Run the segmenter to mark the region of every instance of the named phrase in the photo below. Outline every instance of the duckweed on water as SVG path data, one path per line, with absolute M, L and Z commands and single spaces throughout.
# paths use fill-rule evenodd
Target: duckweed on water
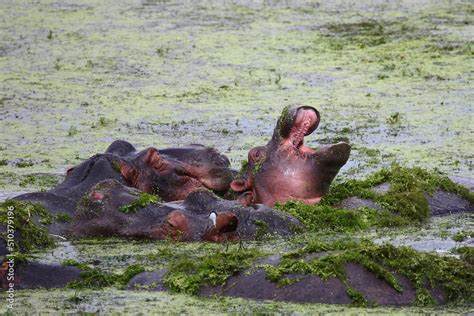
M 123 273 L 119 274 L 106 273 L 98 269 L 92 268 L 86 264 L 78 262 L 74 260 L 65 260 L 63 263 L 64 266 L 75 266 L 81 269 L 80 273 L 81 279 L 72 281 L 67 284 L 65 288 L 78 289 L 88 289 L 101 288 L 110 286 L 121 287 L 125 286 L 131 278 L 140 273 L 145 271 L 144 267 L 137 264 L 133 264 L 127 267 Z
M 325 280 L 332 277 L 338 278 L 345 284 L 347 293 L 352 299 L 354 303 L 359 305 L 368 303 L 364 296 L 350 287 L 345 272 L 345 264 L 352 262 L 359 264 L 376 274 L 378 278 L 383 279 L 397 291 L 402 293 L 403 289 L 392 270 L 408 278 L 416 288 L 416 303 L 420 305 L 429 305 L 435 302 L 427 287 L 443 289 L 446 301 L 460 303 L 472 303 L 474 298 L 474 267 L 466 262 L 450 257 L 441 257 L 435 254 L 418 252 L 409 247 L 398 247 L 388 244 L 378 245 L 366 240 L 360 242 L 344 239 L 333 242 L 323 242 L 317 239 L 309 242 L 307 246 L 291 253 L 286 254 L 280 264 L 276 266 L 267 265 L 263 266 L 267 272 L 267 277 L 272 281 L 278 282 L 284 280 L 285 274 L 292 273 L 314 274 Z M 326 255 L 309 260 L 303 260 L 309 253 L 322 253 Z
M 8 224 L 12 225 L 16 234 L 22 238 L 15 238 L 14 250 L 21 252 L 28 252 L 32 250 L 49 247 L 55 245 L 51 237 L 50 237 L 46 228 L 36 223 L 36 221 L 45 224 L 50 224 L 54 217 L 40 205 L 34 203 L 11 200 L 8 200 L 0 204 L 0 224 L 4 227 L 8 227 Z M 1 238 L 7 241 L 8 229 L 0 234 Z M 13 209 L 12 214 L 9 214 L 9 210 Z

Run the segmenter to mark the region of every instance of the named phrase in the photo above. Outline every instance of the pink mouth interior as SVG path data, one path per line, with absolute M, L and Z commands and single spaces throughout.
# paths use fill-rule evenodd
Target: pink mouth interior
M 288 141 L 295 147 L 304 153 L 314 153 L 316 151 L 304 145 L 304 137 L 310 133 L 308 133 L 314 126 L 317 123 L 318 119 L 317 115 L 314 110 L 302 108 L 303 109 L 298 110 L 297 116 L 295 120 L 294 126 L 292 128 Z

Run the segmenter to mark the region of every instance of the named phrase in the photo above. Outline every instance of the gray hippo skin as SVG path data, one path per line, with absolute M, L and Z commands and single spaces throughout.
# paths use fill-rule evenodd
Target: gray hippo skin
M 243 239 L 248 240 L 256 238 L 263 224 L 266 229 L 265 233 L 286 236 L 303 227 L 296 219 L 289 215 L 262 205 L 255 205 L 251 207 L 243 207 L 235 201 L 224 200 L 207 189 L 198 189 L 189 194 L 185 200 L 165 203 L 155 202 L 127 213 L 122 212 L 123 208 L 132 203 L 140 196 L 141 192 L 137 190 L 126 186 L 115 180 L 105 180 L 92 188 L 90 192 L 83 197 L 79 203 L 71 226 L 68 235 L 79 237 L 90 236 L 116 236 L 153 239 L 172 239 L 182 241 L 211 241 L 218 242 L 228 240 Z

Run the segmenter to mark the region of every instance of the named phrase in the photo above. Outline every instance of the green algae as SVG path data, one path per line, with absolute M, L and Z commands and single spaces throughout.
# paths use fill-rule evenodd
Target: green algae
M 408 168 L 393 164 L 390 169 L 383 169 L 362 180 L 353 180 L 333 185 L 328 193 L 319 204 L 309 205 L 295 201 L 289 201 L 283 204 L 277 204 L 275 207 L 296 217 L 304 224 L 307 229 L 314 231 L 322 231 L 326 230 L 338 232 L 353 231 L 375 227 L 397 227 L 414 224 L 413 220 L 418 223 L 426 220 L 430 213 L 426 195 L 440 189 L 458 194 L 472 203 L 474 196 L 468 189 L 456 184 L 439 172 L 429 172 L 420 168 Z M 358 197 L 372 200 L 383 209 L 374 209 L 366 206 L 351 210 L 346 209 L 336 206 L 349 197 Z M 391 184 L 385 193 L 377 193 L 374 188 L 385 183 Z
M 137 210 L 145 207 L 151 204 L 155 204 L 161 201 L 159 197 L 155 195 L 149 194 L 144 192 L 140 192 L 137 198 L 129 204 L 121 206 L 118 211 L 120 211 L 127 214 L 131 213 L 135 213 Z
M 91 268 L 89 265 L 72 260 L 66 260 L 62 262 L 64 266 L 73 266 L 77 267 L 81 270 L 80 275 L 80 279 L 69 282 L 66 286 L 66 288 L 77 289 L 91 289 L 102 288 L 111 286 L 118 287 L 124 287 L 129 281 L 133 277 L 137 274 L 145 271 L 144 267 L 137 264 L 134 264 L 127 267 L 123 273 L 117 274 L 107 273 L 95 268 Z
M 59 184 L 59 181 L 57 176 L 49 175 L 48 174 L 42 175 L 28 174 L 28 175 L 23 176 L 18 185 L 23 188 L 28 187 L 34 186 L 35 187 L 40 187 L 40 191 L 52 188 L 58 184 Z
M 197 260 L 190 259 L 188 256 L 182 256 L 172 261 L 168 267 L 169 270 L 165 278 L 164 283 L 171 292 L 175 292 L 193 294 L 197 294 L 200 288 L 206 285 L 223 285 L 228 278 L 234 274 L 251 265 L 261 254 L 255 249 L 246 249 L 235 252 L 221 252 L 211 253 L 201 257 Z
M 356 230 L 360 229 L 364 226 L 362 220 L 357 211 L 347 210 L 334 208 L 330 206 L 318 205 L 308 205 L 301 202 L 294 201 L 290 201 L 284 204 L 277 204 L 276 208 L 286 212 L 296 217 L 304 224 L 307 229 L 315 231 L 324 230 L 342 231 L 349 230 Z
M 408 247 L 395 247 L 389 244 L 377 245 L 367 240 L 359 242 L 347 239 L 340 240 L 333 242 L 325 242 L 318 239 L 312 241 L 306 246 L 285 255 L 283 261 L 276 266 L 265 266 L 269 280 L 278 281 L 286 274 L 293 272 L 307 274 L 314 274 L 324 279 L 332 277 L 337 277 L 345 284 L 347 292 L 355 304 L 365 304 L 369 302 L 363 298 L 362 294 L 350 288 L 345 272 L 345 264 L 350 262 L 357 263 L 376 274 L 380 278 L 384 280 L 399 292 L 404 291 L 398 280 L 391 271 L 392 269 L 409 279 L 416 288 L 416 303 L 420 305 L 431 305 L 435 302 L 426 286 L 433 288 L 439 287 L 443 289 L 446 301 L 453 303 L 471 303 L 474 299 L 474 291 L 471 285 L 474 280 L 474 268 L 466 262 L 449 257 L 441 257 L 435 254 L 418 252 Z M 312 253 L 322 253 L 326 255 L 309 260 L 301 260 L 305 256 Z
M 321 205 L 334 205 L 349 197 L 355 196 L 363 198 L 372 199 L 378 204 L 390 211 L 401 215 L 400 216 L 419 221 L 426 219 L 429 214 L 429 210 L 425 194 L 433 193 L 436 189 L 440 189 L 458 194 L 471 202 L 474 201 L 474 194 L 464 187 L 453 182 L 447 177 L 441 173 L 436 171 L 430 172 L 418 167 L 411 168 L 403 167 L 397 164 L 392 164 L 391 169 L 383 169 L 371 175 L 364 180 L 350 180 L 344 183 L 334 185 L 330 190 L 329 194 L 323 198 Z M 374 187 L 385 183 L 389 183 L 390 187 L 387 192 L 381 194 L 374 192 Z
M 343 137 L 350 137 L 351 143 L 375 151 L 369 154 L 353 152 L 351 160 L 336 181 L 365 176 L 398 160 L 402 165 L 417 166 L 472 177 L 472 123 L 470 89 L 472 74 L 466 66 L 472 57 L 472 4 L 462 1 L 368 3 L 364 1 L 291 4 L 222 4 L 208 3 L 168 4 L 165 10 L 159 1 L 129 2 L 93 1 L 74 5 L 56 1 L 29 2 L 6 1 L 1 10 L 0 86 L 3 93 L 0 97 L 2 141 L 1 156 L 10 164 L 0 167 L 0 189 L 4 191 L 39 190 L 36 184 L 18 187 L 24 173 L 58 173 L 98 152 L 103 152 L 114 139 L 127 139 L 139 148 L 155 145 L 159 148 L 203 142 L 225 152 L 235 167 L 247 155 L 249 148 L 267 143 L 282 107 L 295 101 L 315 106 L 323 116 L 319 130 L 304 141 L 311 147 Z M 83 304 L 65 305 L 64 299 L 76 295 L 73 291 L 37 291 L 18 292 L 19 312 L 56 311 L 147 311 L 239 313 L 295 312 L 312 314 L 323 311 L 337 313 L 460 313 L 469 309 L 353 309 L 324 305 L 296 305 L 281 303 L 222 299 L 206 300 L 180 295 L 157 298 L 157 294 L 108 291 L 80 293 Z M 76 241 L 81 255 L 91 260 L 98 257 L 102 268 L 126 265 L 136 254 L 146 256 L 163 244 L 100 239 L 94 242 Z M 295 242 L 263 241 L 261 250 L 281 252 Z M 171 245 L 186 253 L 216 251 L 215 246 Z M 406 235 L 406 230 L 388 228 L 380 229 L 393 237 L 392 242 Z M 20 158 L 32 160 L 34 166 L 16 169 L 13 162 Z M 101 117 L 114 123 L 102 128 L 91 128 Z M 396 125 L 385 122 L 395 112 L 403 118 Z M 75 127 L 74 135 L 68 136 L 71 126 Z M 342 133 L 344 128 L 351 128 L 351 133 Z M 412 231 L 412 239 L 421 237 Z M 365 230 L 353 234 L 370 234 Z
M 53 218 L 57 220 L 58 221 L 65 223 L 68 223 L 72 221 L 72 216 L 70 214 L 64 213 L 61 213 L 53 215 Z
M 454 241 L 461 242 L 466 240 L 467 239 L 474 237 L 474 232 L 470 231 L 462 231 L 452 236 L 452 238 Z
M 262 220 L 255 220 L 254 225 L 255 223 L 256 228 L 255 235 L 255 240 L 261 240 L 266 237 L 269 232 L 268 227 L 268 223 Z
M 54 217 L 40 205 L 34 203 L 9 200 L 0 204 L 0 222 L 6 229 L 0 236 L 6 243 L 10 252 L 17 252 L 26 253 L 33 250 L 54 246 L 54 242 L 48 233 L 47 229 L 43 226 L 36 223 L 36 221 L 45 225 L 50 224 Z M 12 232 L 16 238 L 8 237 Z M 12 246 L 8 241 L 14 239 Z
M 456 253 L 460 254 L 461 259 L 465 261 L 471 265 L 474 265 L 474 249 L 473 247 L 465 246 L 464 247 L 460 247 L 455 249 Z
M 303 304 L 269 301 L 258 301 L 239 298 L 222 297 L 210 298 L 204 298 L 180 294 L 171 294 L 164 292 L 130 291 L 117 290 L 112 288 L 107 288 L 103 290 L 83 290 L 79 291 L 68 289 L 60 289 L 46 290 L 42 289 L 17 291 L 16 296 L 15 312 L 26 314 L 36 313 L 41 314 L 53 314 L 59 312 L 85 314 L 92 313 L 133 314 L 139 312 L 145 314 L 257 314 L 297 314 L 312 315 L 316 314 L 339 315 L 378 315 L 383 314 L 406 315 L 421 315 L 432 314 L 455 315 L 470 313 L 471 307 L 404 307 L 400 308 L 392 307 L 385 307 L 365 308 L 340 305 L 314 304 Z M 6 305 L 1 305 L 0 313 L 6 312 Z M 0 299 L 5 295 L 0 292 Z

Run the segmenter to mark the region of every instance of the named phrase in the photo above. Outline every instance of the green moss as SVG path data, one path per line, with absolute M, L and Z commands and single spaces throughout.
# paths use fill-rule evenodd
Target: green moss
M 462 247 L 456 248 L 455 251 L 456 252 L 459 254 L 460 254 L 461 259 L 465 261 L 471 265 L 474 266 L 474 247 L 464 246 Z
M 1 159 L 0 162 L 0 166 L 4 166 L 8 165 L 8 159 Z
M 121 171 L 121 162 L 118 160 L 113 160 L 112 163 L 112 167 L 116 172 L 120 173 Z
M 120 211 L 127 214 L 136 212 L 138 209 L 143 208 L 151 204 L 153 204 L 157 203 L 161 201 L 158 196 L 150 194 L 144 192 L 140 192 L 138 196 L 134 201 L 127 205 L 122 206 L 119 208 L 119 212 Z
M 57 214 L 53 215 L 54 219 L 55 219 L 61 222 L 65 222 L 66 223 L 71 222 L 72 218 L 71 215 L 70 215 L 66 213 L 61 213 L 63 214 Z
M 191 294 L 197 294 L 200 288 L 205 285 L 223 285 L 228 278 L 235 273 L 251 265 L 260 254 L 256 249 L 247 249 L 234 252 L 225 252 L 219 251 L 195 258 L 190 258 L 186 255 L 180 255 L 177 259 L 173 260 L 169 266 L 169 271 L 165 279 L 166 286 L 173 292 L 179 292 Z
M 325 280 L 332 277 L 338 278 L 345 284 L 347 292 L 355 304 L 366 304 L 367 300 L 362 295 L 349 286 L 345 272 L 345 265 L 350 262 L 358 264 L 373 272 L 379 278 L 383 279 L 397 291 L 402 293 L 403 289 L 392 270 L 408 278 L 416 289 L 417 304 L 424 305 L 431 305 L 434 301 L 426 287 L 439 287 L 443 289 L 448 302 L 467 303 L 472 302 L 474 298 L 474 290 L 471 285 L 474 281 L 474 268 L 465 262 L 449 257 L 441 257 L 435 254 L 418 252 L 408 247 L 397 247 L 387 244 L 377 245 L 369 241 L 356 242 L 349 239 L 344 239 L 333 242 L 324 242 L 316 239 L 309 242 L 307 246 L 291 253 L 286 254 L 280 264 L 274 267 L 265 267 L 269 280 L 278 281 L 289 273 L 315 274 Z M 307 255 L 313 253 L 324 253 L 325 255 L 308 260 L 302 260 Z
M 364 180 L 351 180 L 344 183 L 338 184 L 332 186 L 328 195 L 324 197 L 321 203 L 323 205 L 335 205 L 346 198 L 354 196 L 371 199 L 389 211 L 399 214 L 403 217 L 419 221 L 426 219 L 430 212 L 425 194 L 431 193 L 438 189 L 458 194 L 470 201 L 474 201 L 474 194 L 467 189 L 453 182 L 441 173 L 436 171 L 430 172 L 418 167 L 410 168 L 403 167 L 397 164 L 392 164 L 391 169 L 384 169 L 375 173 Z M 385 194 L 378 194 L 373 191 L 373 187 L 386 182 L 390 184 L 390 188 Z
M 78 262 L 74 260 L 67 260 L 63 261 L 63 266 L 75 266 L 81 269 L 80 273 L 81 279 L 72 281 L 67 284 L 65 288 L 78 289 L 94 289 L 112 286 L 119 287 L 124 287 L 133 276 L 145 271 L 144 267 L 137 264 L 133 264 L 127 267 L 123 273 L 119 274 L 106 273 L 98 269 L 92 268 L 86 264 Z
M 262 220 L 255 220 L 256 229 L 255 238 L 256 240 L 260 240 L 264 238 L 269 232 L 268 227 L 268 223 Z
M 8 244 L 8 227 L 10 228 L 19 234 L 20 238 L 15 238 L 15 244 L 8 248 L 11 251 L 27 252 L 52 246 L 54 243 L 50 236 L 49 236 L 47 228 L 34 223 L 37 219 L 40 223 L 47 224 L 51 223 L 52 217 L 42 206 L 34 203 L 11 200 L 8 200 L 0 204 L 0 222 L 7 230 L 0 235 Z

